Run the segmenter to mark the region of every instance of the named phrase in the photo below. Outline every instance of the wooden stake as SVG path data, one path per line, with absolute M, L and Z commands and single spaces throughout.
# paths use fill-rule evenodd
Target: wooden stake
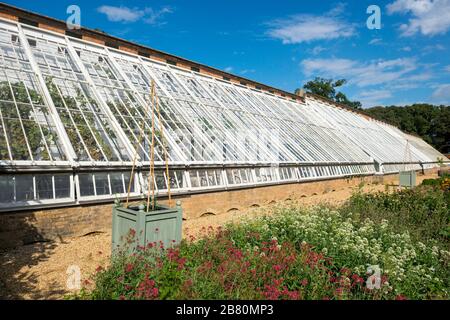
M 151 194 L 153 200 L 151 204 L 152 210 L 154 209 L 154 154 L 155 132 L 155 117 L 154 113 L 155 105 L 155 84 L 154 80 L 152 80 L 151 89 L 151 93 L 152 115 L 152 121 L 151 132 L 152 136 L 151 143 L 150 158 L 151 156 L 150 163 L 150 168 L 148 180 L 148 186 L 151 190 Z M 147 198 L 147 212 L 149 212 L 150 204 L 150 190 L 149 190 Z

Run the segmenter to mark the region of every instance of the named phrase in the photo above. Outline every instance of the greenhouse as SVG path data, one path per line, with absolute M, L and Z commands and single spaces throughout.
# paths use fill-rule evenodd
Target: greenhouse
M 407 168 L 417 170 L 436 167 L 443 155 L 419 138 L 407 135 L 395 127 L 376 121 L 310 94 L 295 98 L 290 95 L 247 85 L 219 76 L 127 51 L 17 21 L 0 18 L 0 209 L 6 211 L 43 207 L 74 205 L 125 197 L 131 184 L 131 197 L 139 198 L 147 193 L 147 177 L 152 158 L 151 151 L 152 139 L 154 146 L 155 173 L 152 177 L 158 196 L 166 196 L 169 185 L 173 194 L 194 193 L 344 177 L 390 173 L 396 173 Z M 159 115 L 154 115 L 151 111 L 158 100 Z M 170 169 L 168 177 L 165 168 L 165 153 Z M 154 84 L 157 100 L 152 99 L 151 90 Z M 130 185 L 133 164 L 136 168 Z

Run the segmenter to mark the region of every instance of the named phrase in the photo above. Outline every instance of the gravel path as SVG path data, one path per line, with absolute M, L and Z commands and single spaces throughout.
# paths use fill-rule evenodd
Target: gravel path
M 66 239 L 62 242 L 51 242 L 39 243 L 23 246 L 0 253 L 0 298 L 5 299 L 63 299 L 65 295 L 71 292 L 66 285 L 68 277 L 67 271 L 69 267 L 74 265 L 80 268 L 82 281 L 90 277 L 98 266 L 107 266 L 109 260 L 111 244 L 111 233 L 97 233 L 82 237 Z M 348 199 L 357 188 L 347 188 L 337 191 L 303 198 L 293 203 L 280 203 L 266 207 L 254 208 L 244 212 L 231 213 L 215 216 L 208 216 L 183 222 L 183 235 L 198 235 L 202 233 L 202 228 L 216 227 L 232 221 L 237 221 L 242 218 L 255 216 L 263 212 L 271 213 L 276 206 L 290 205 L 309 206 L 324 203 L 337 205 Z M 367 185 L 363 187 L 363 192 L 385 191 L 385 185 Z M 418 183 L 425 178 L 429 178 L 431 176 L 419 176 Z

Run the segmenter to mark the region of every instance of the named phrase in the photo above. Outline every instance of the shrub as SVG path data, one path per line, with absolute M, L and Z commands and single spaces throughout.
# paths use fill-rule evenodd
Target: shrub
M 94 279 L 96 286 L 92 292 L 84 292 L 79 298 L 100 299 L 350 299 L 374 299 L 394 297 L 392 289 L 384 276 L 381 289 L 373 291 L 367 289 L 363 278 L 348 268 L 337 269 L 333 261 L 322 252 L 316 252 L 313 247 L 305 243 L 300 245 L 290 242 L 279 243 L 274 237 L 269 241 L 260 241 L 254 247 L 247 249 L 241 247 L 230 237 L 231 233 L 227 230 L 192 243 L 183 242 L 179 247 L 167 249 L 163 254 L 150 248 L 141 249 L 133 256 L 120 255 L 116 256 L 110 268 L 106 270 L 99 270 Z M 251 233 L 246 235 L 256 241 L 259 237 L 257 233 Z
M 313 246 L 315 251 L 324 253 L 333 260 L 336 269 L 349 268 L 362 277 L 369 265 L 379 265 L 389 279 L 389 284 L 394 287 L 394 292 L 411 298 L 419 299 L 435 297 L 448 297 L 449 275 L 448 271 L 449 251 L 441 250 L 436 246 L 428 246 L 423 243 L 413 241 L 408 233 L 394 233 L 386 220 L 382 220 L 379 224 L 367 218 L 361 223 L 349 217 L 347 218 L 337 211 L 322 207 L 309 210 L 303 212 L 298 210 L 284 210 L 275 216 L 261 218 L 238 225 L 230 226 L 233 231 L 230 236 L 234 241 L 247 246 L 255 245 L 245 235 L 249 232 L 258 232 L 264 240 L 274 236 L 283 241 L 288 239 L 295 242 L 306 242 Z
M 445 191 L 427 186 L 414 188 L 388 194 L 383 192 L 365 194 L 361 193 L 354 194 L 339 211 L 346 217 L 350 217 L 356 221 L 363 222 L 367 217 L 376 223 L 381 223 L 382 220 L 388 220 L 391 229 L 397 232 L 408 232 L 414 240 L 425 242 L 434 242 L 441 247 L 448 248 L 449 244 L 449 237 L 444 235 L 442 231 L 448 228 L 450 221 L 450 193 Z
M 437 187 L 440 186 L 440 180 L 438 179 L 425 179 L 422 181 L 422 185 L 427 186 L 433 186 Z
M 398 298 L 425 299 L 448 298 L 450 285 L 448 239 L 442 234 L 442 227 L 448 225 L 448 193 L 434 188 L 421 188 L 389 194 L 355 194 L 343 207 L 336 209 L 321 206 L 304 210 L 296 208 L 279 208 L 274 215 L 245 220 L 218 230 L 208 229 L 206 236 L 196 239 L 192 237 L 174 248 L 162 249 L 155 242 L 146 248 L 139 248 L 134 255 L 116 254 L 108 270 L 99 269 L 94 278 L 95 286 L 93 290 L 84 290 L 76 298 L 97 299 L 393 299 Z M 379 267 L 381 274 L 380 288 L 371 290 L 366 285 L 369 268 Z

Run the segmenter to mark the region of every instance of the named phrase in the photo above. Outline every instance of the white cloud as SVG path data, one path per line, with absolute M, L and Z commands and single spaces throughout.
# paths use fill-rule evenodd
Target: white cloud
M 160 18 L 161 18 L 166 14 L 173 13 L 172 9 L 168 7 L 163 7 L 163 8 L 159 10 L 155 10 L 151 8 L 147 8 L 145 9 L 146 15 L 143 21 L 149 24 L 163 24 L 166 22 L 160 22 Z
M 445 71 L 450 72 L 450 65 L 447 65 L 444 69 Z
M 247 74 L 253 73 L 256 71 L 253 69 L 245 69 L 241 71 L 240 70 L 240 74 L 244 75 Z
M 392 97 L 392 93 L 388 90 L 382 90 L 384 89 L 380 90 L 374 90 L 364 91 L 359 94 L 356 98 L 356 100 L 360 101 L 362 104 L 364 108 L 372 107 L 375 106 L 384 105 L 383 100 Z
M 408 52 L 410 52 L 412 50 L 410 46 L 406 46 L 400 49 L 403 51 Z
M 310 51 L 313 55 L 317 55 L 324 51 L 328 50 L 327 49 L 321 46 L 316 46 L 311 50 Z
M 284 19 L 278 19 L 268 23 L 269 29 L 267 33 L 270 37 L 281 40 L 283 44 L 295 44 L 305 42 L 309 42 L 317 40 L 326 40 L 335 39 L 343 37 L 352 37 L 355 33 L 355 26 L 343 20 L 339 16 L 343 11 L 344 5 L 340 4 L 324 15 L 320 16 L 307 14 L 297 14 Z
M 432 98 L 433 98 L 441 103 L 447 103 L 448 105 L 450 98 L 450 84 L 440 84 L 434 92 L 433 91 Z
M 381 38 L 375 38 L 373 39 L 367 44 L 372 45 L 381 44 L 382 40 Z
M 443 46 L 444 45 L 438 44 L 434 45 L 428 45 L 422 48 L 421 53 L 423 55 L 433 54 L 437 51 L 442 51 L 447 49 Z
M 411 36 L 417 33 L 420 33 L 427 36 L 431 36 L 446 33 L 450 28 L 450 0 L 396 0 L 387 6 L 388 14 L 400 13 L 401 14 L 408 13 L 413 16 L 406 23 L 401 25 L 400 30 L 403 36 Z
M 354 84 L 360 87 L 383 84 L 402 81 L 407 81 L 407 75 L 418 68 L 415 59 L 411 58 L 402 58 L 390 60 L 374 60 L 367 62 L 363 62 L 355 60 L 332 58 L 330 59 L 306 59 L 301 62 L 301 66 L 306 76 L 323 76 L 329 78 L 344 78 L 348 79 L 350 84 Z
M 141 20 L 149 24 L 163 24 L 160 20 L 163 15 L 173 12 L 171 8 L 165 7 L 159 10 L 155 10 L 152 8 L 148 8 L 140 9 L 136 7 L 134 8 L 129 8 L 125 6 L 115 7 L 116 6 L 103 5 L 98 8 L 97 11 L 106 15 L 108 20 L 114 22 L 121 22 L 126 23 L 135 22 Z
M 228 68 L 227 66 L 224 70 L 225 72 L 229 72 L 229 73 L 233 71 L 234 68 L 230 66 Z
M 144 14 L 143 10 L 135 9 L 137 8 L 131 9 L 123 6 L 117 7 L 105 5 L 98 8 L 98 12 L 106 14 L 109 21 L 118 22 L 134 22 L 140 19 Z

